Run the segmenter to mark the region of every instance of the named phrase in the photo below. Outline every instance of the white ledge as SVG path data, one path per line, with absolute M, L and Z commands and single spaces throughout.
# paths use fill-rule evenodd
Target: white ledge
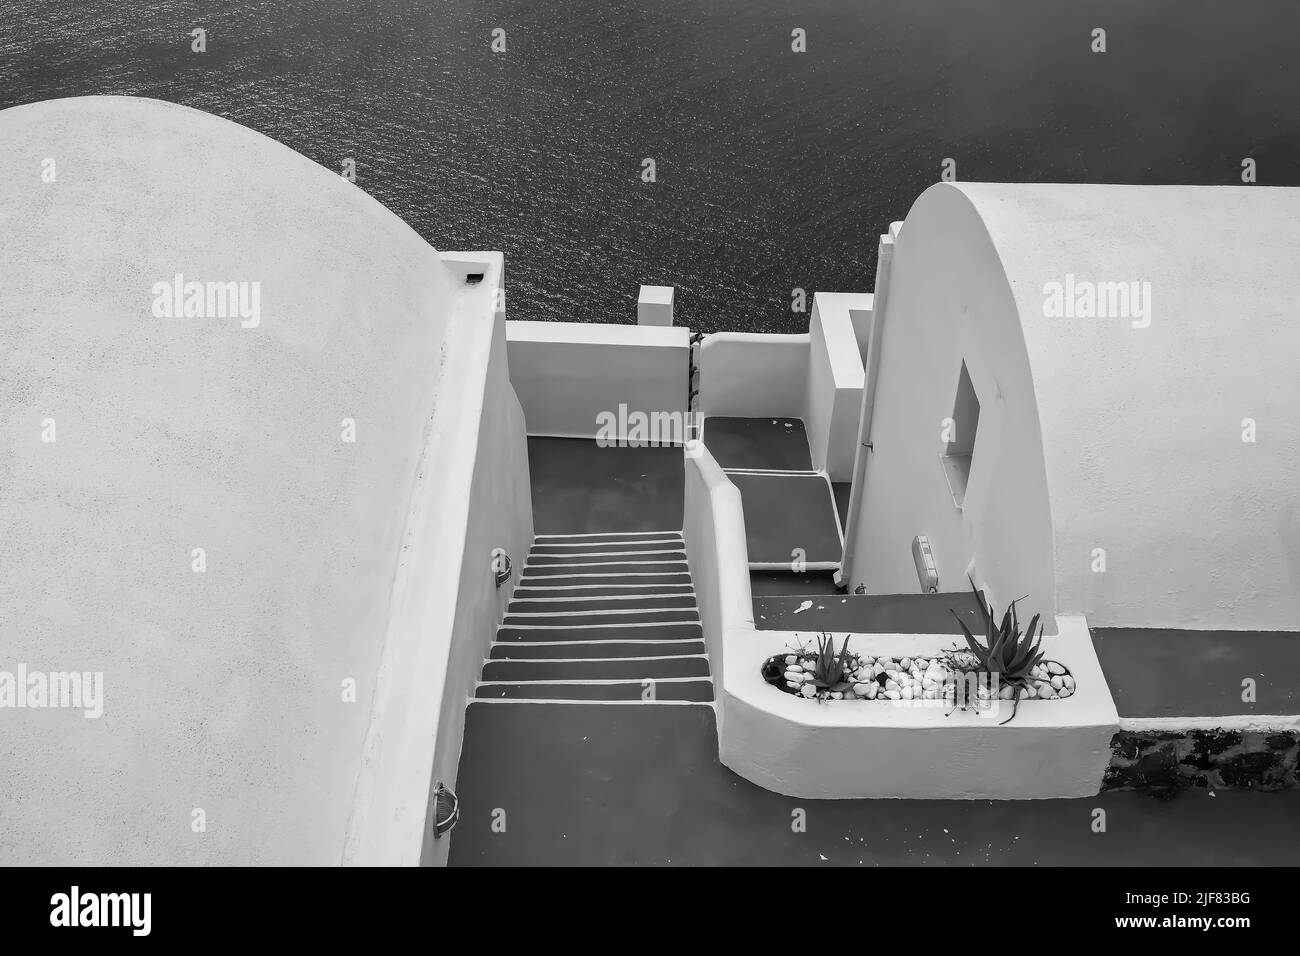
M 785 652 L 796 633 L 733 628 L 727 632 L 721 693 L 727 718 L 720 739 L 721 761 L 735 772 L 765 788 L 791 796 L 817 798 L 1023 799 L 1088 796 L 1099 792 L 1119 719 L 1082 616 L 1057 618 L 1061 633 L 1043 640 L 1048 656 L 1067 667 L 1076 680 L 1076 694 L 1064 699 L 1022 701 L 1012 722 L 1000 725 L 1011 713 L 1011 701 L 1000 701 L 987 711 L 951 711 L 946 702 L 812 701 L 780 691 L 763 680 L 760 669 L 765 658 Z M 955 643 L 950 635 L 877 634 L 851 636 L 850 650 L 878 656 L 932 656 Z

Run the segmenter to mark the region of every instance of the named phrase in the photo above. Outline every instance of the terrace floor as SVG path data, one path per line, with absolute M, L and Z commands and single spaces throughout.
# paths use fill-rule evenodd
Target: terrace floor
M 662 699 L 654 704 L 625 701 L 570 703 L 482 700 L 469 704 L 458 778 L 461 818 L 450 838 L 450 865 L 1177 865 L 1216 866 L 1295 865 L 1300 836 L 1300 789 L 1271 793 L 1189 790 L 1168 802 L 1137 792 L 1111 792 L 1085 799 L 1030 801 L 802 800 L 771 793 L 734 774 L 717 760 L 715 712 L 710 703 Z M 681 526 L 682 456 L 681 449 L 600 449 L 592 441 L 529 439 L 538 534 L 646 531 Z M 1138 641 L 1103 631 L 1097 639 L 1109 677 L 1133 666 L 1167 668 L 1169 687 L 1157 692 L 1167 702 L 1182 699 L 1172 689 L 1182 680 L 1228 699 L 1210 678 L 1176 675 L 1177 662 L 1240 687 L 1240 677 L 1261 672 L 1261 703 L 1259 712 L 1283 712 L 1296 691 L 1281 676 L 1297 673 L 1291 644 L 1267 635 L 1253 646 L 1225 652 L 1223 644 L 1173 645 L 1173 636 Z M 810 594 L 815 606 L 794 615 L 802 600 L 756 593 L 756 606 L 770 611 L 770 626 L 833 629 L 856 600 L 886 630 L 915 630 L 914 621 L 898 626 L 924 595 L 854 597 Z M 934 595 L 919 612 L 946 627 L 956 627 L 946 609 L 968 595 Z M 1116 700 L 1141 701 L 1146 691 L 1121 685 Z M 1093 832 L 1094 809 L 1107 810 L 1106 832 Z M 794 832 L 792 813 L 806 811 L 806 832 Z M 804 575 L 807 587 L 825 585 L 819 575 Z
M 1087 799 L 1031 801 L 801 800 L 765 791 L 734 774 L 718 762 L 713 709 L 706 707 L 560 704 L 471 705 L 468 712 L 458 789 L 463 816 L 451 836 L 451 865 L 1021 865 L 1181 865 L 1214 866 L 1294 865 L 1300 840 L 1300 790 L 1267 793 L 1190 790 L 1167 802 L 1135 792 L 1110 792 Z M 1095 808 L 1106 809 L 1106 833 L 1092 832 Z M 792 830 L 794 809 L 806 811 L 806 833 Z M 504 820 L 504 832 L 494 831 L 493 820 Z
M 710 416 L 705 420 L 702 439 L 717 462 L 725 470 L 743 469 L 750 470 L 812 471 L 812 461 L 804 423 L 799 418 L 751 418 Z
M 1136 718 L 1244 715 L 1300 715 L 1300 632 L 1224 632 L 1154 629 L 1091 628 L 1093 642 L 1120 716 Z M 1243 680 L 1248 677 L 1255 681 L 1255 701 L 1243 701 Z
M 960 636 L 961 631 L 953 612 L 959 613 L 975 634 L 983 633 L 978 604 L 973 594 L 968 591 L 949 594 L 848 595 L 755 595 L 753 599 L 755 626 L 761 630 L 795 630 L 804 632 L 919 633 Z
M 614 532 L 642 532 L 683 527 L 684 457 L 681 447 L 643 447 L 609 448 L 598 446 L 594 440 L 529 437 L 528 446 L 535 534 Z
M 705 418 L 701 439 L 741 494 L 751 568 L 755 570 L 784 570 L 793 577 L 799 563 L 810 569 L 835 569 L 842 556 L 842 525 L 848 502 L 848 485 L 833 485 L 824 474 L 815 472 L 804 422 L 797 418 L 751 418 L 712 416 Z M 809 578 L 801 576 L 799 584 L 811 583 Z

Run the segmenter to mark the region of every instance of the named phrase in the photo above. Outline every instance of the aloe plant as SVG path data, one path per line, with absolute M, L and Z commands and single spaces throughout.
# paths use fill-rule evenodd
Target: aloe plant
M 845 678 L 845 665 L 850 635 L 846 635 L 838 655 L 835 650 L 833 635 L 824 633 L 817 638 L 818 651 L 814 661 L 813 682 L 821 690 L 829 692 L 842 691 L 850 687 L 852 682 Z
M 961 628 L 970 651 L 978 661 L 980 670 L 999 677 L 1003 683 L 1013 687 L 1013 711 L 1004 724 L 1015 718 L 1021 695 L 1029 684 L 1033 669 L 1043 658 L 1041 647 L 1042 630 L 1039 613 L 1034 615 L 1026 631 L 1021 633 L 1016 606 L 1019 599 L 1010 602 L 999 626 L 992 608 L 975 585 L 972 579 L 968 578 L 979 604 L 987 635 L 985 644 L 978 641 L 971 630 L 956 612 L 952 611 Z

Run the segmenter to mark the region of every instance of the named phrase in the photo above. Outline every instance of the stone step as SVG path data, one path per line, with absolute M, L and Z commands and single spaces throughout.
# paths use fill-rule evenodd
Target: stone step
M 622 586 L 667 585 L 691 587 L 691 576 L 686 572 L 620 574 L 607 572 L 583 573 L 581 568 L 578 573 L 566 574 L 546 574 L 535 577 L 525 576 L 520 579 L 519 587 L 538 588 L 589 586 L 593 585 L 617 588 Z
M 710 702 L 714 699 L 712 681 L 706 678 L 676 681 L 658 681 L 653 684 L 653 700 L 644 700 L 645 685 L 638 681 L 599 683 L 522 683 L 497 683 L 480 685 L 475 692 L 475 699 L 489 700 L 608 701 L 622 701 L 642 703 L 663 702 Z
M 674 531 L 660 531 L 621 533 L 600 533 L 576 535 L 542 534 L 535 535 L 534 544 L 627 543 L 665 538 L 682 539 L 682 534 L 680 530 Z
M 652 563 L 663 562 L 686 562 L 685 552 L 678 546 L 657 550 L 651 550 L 608 552 L 577 552 L 569 554 L 530 554 L 525 565 L 525 569 L 569 565 L 604 564 Z
M 482 678 L 483 682 L 502 682 L 519 683 L 535 681 L 642 680 L 653 679 L 709 676 L 708 659 L 702 656 L 689 657 L 670 657 L 563 660 L 487 660 L 484 665 Z
M 700 620 L 695 608 L 675 608 L 663 610 L 640 610 L 591 612 L 582 614 L 507 613 L 502 625 L 573 626 L 611 624 L 664 623 L 696 623 Z
M 703 641 L 615 641 L 603 640 L 590 642 L 564 642 L 552 643 L 530 642 L 499 642 L 492 645 L 490 652 L 490 659 L 499 660 L 646 657 L 668 657 L 705 654 L 706 647 Z
M 540 613 L 549 614 L 568 614 L 595 611 L 620 611 L 676 608 L 681 609 L 696 609 L 695 594 L 671 595 L 652 594 L 605 596 L 585 599 L 565 598 L 556 598 L 532 600 L 512 600 L 508 609 L 510 614 Z
M 585 560 L 560 565 L 544 564 L 536 565 L 530 564 L 525 567 L 523 578 L 543 578 L 579 575 L 657 574 L 689 574 L 689 569 L 683 556 L 676 560 L 651 562 L 635 560 L 613 562 L 600 560 L 595 561 Z
M 633 551 L 684 550 L 681 537 L 633 542 L 612 543 L 533 544 L 530 555 L 562 555 L 582 553 L 599 554 Z
M 497 642 L 513 642 L 598 641 L 659 640 L 704 640 L 700 623 L 685 623 L 663 622 L 652 624 L 624 624 L 575 627 L 571 625 L 515 626 L 499 626 L 496 636 Z
M 694 595 L 693 587 L 689 584 L 650 584 L 646 585 L 634 584 L 622 585 L 598 585 L 547 587 L 516 587 L 512 596 L 515 600 L 566 598 L 581 600 L 605 597 L 613 597 L 643 595 Z

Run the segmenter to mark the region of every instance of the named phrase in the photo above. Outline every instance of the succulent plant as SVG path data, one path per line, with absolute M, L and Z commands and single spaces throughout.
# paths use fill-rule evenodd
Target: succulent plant
M 1025 633 L 1021 634 L 1016 607 L 1018 600 L 1010 602 L 999 626 L 992 608 L 970 578 L 968 579 L 979 604 L 987 633 L 986 643 L 981 643 L 956 612 L 952 612 L 959 623 L 970 651 L 978 662 L 978 670 L 999 677 L 1001 682 L 1013 688 L 1013 712 L 1003 725 L 1015 717 L 1021 694 L 1028 685 L 1034 668 L 1043 658 L 1041 647 L 1042 629 L 1039 623 L 1040 615 L 1035 613 Z
M 830 692 L 842 691 L 851 686 L 851 681 L 846 679 L 846 660 L 850 635 L 846 635 L 838 655 L 835 650 L 833 635 L 824 633 L 817 638 L 818 649 L 814 662 L 813 681 L 819 690 Z

